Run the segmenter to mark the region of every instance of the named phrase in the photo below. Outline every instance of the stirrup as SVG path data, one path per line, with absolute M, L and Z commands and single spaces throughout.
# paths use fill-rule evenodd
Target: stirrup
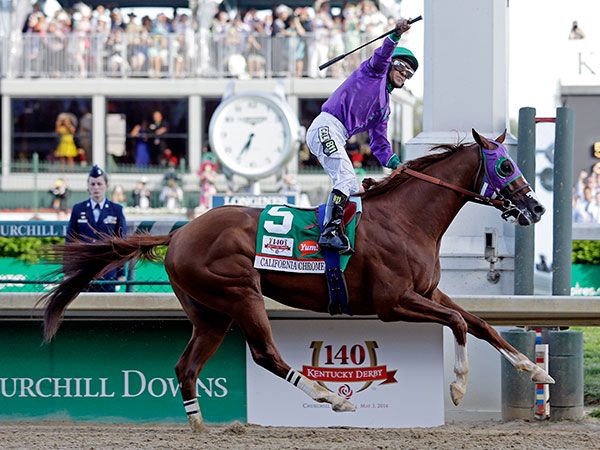
M 322 248 L 329 249 L 329 250 L 338 252 L 340 254 L 352 254 L 353 252 L 350 242 L 347 236 L 340 230 L 336 228 L 330 230 L 325 229 L 323 234 L 319 238 L 318 244 Z

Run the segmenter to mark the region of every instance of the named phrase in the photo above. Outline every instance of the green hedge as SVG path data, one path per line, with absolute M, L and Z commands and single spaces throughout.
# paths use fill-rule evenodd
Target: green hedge
M 44 248 L 50 245 L 64 242 L 64 238 L 52 237 L 46 237 L 42 238 L 34 237 L 20 237 L 4 238 L 0 237 L 0 257 L 9 257 L 16 258 L 23 261 L 31 263 L 37 263 L 42 259 Z
M 50 237 L 50 238 L 25 237 L 9 238 L 0 238 L 0 257 L 13 257 L 31 263 L 36 263 L 41 259 L 40 256 L 46 246 L 64 242 L 63 238 Z M 574 240 L 572 250 L 572 262 L 575 264 L 600 264 L 600 241 L 582 240 Z M 166 253 L 166 246 L 159 246 L 156 250 L 162 261 Z
M 44 249 L 48 246 L 64 242 L 64 238 L 54 237 L 46 237 L 42 238 L 34 237 L 12 237 L 10 238 L 0 237 L 0 257 L 12 257 L 32 264 L 37 263 L 43 258 Z M 164 261 L 167 248 L 166 246 L 157 246 L 156 251 L 160 261 Z
M 572 260 L 573 264 L 590 264 L 595 265 L 600 264 L 600 241 L 584 240 L 574 240 L 572 247 Z

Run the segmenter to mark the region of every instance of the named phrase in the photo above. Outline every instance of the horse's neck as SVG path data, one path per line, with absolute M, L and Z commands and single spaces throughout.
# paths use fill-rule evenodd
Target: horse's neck
M 419 230 L 437 241 L 440 239 L 467 200 L 465 197 L 450 189 L 420 180 L 415 179 L 408 182 L 395 192 L 390 194 L 399 196 L 396 204 L 401 205 L 398 211 L 400 218 L 410 216 L 412 224 L 418 225 Z M 426 168 L 422 172 L 456 186 L 471 190 L 473 185 L 479 163 L 479 155 L 476 147 L 469 147 L 458 151 L 444 159 L 437 162 Z

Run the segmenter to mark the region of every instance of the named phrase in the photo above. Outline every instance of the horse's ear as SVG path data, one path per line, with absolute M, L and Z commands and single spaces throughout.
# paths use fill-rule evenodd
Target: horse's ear
M 475 129 L 472 129 L 472 134 L 476 142 L 482 147 L 491 150 L 495 149 L 496 147 L 493 143 L 488 140 L 483 136 L 478 133 Z
M 503 143 L 505 139 L 507 130 L 505 129 L 503 133 L 494 140 L 499 143 Z

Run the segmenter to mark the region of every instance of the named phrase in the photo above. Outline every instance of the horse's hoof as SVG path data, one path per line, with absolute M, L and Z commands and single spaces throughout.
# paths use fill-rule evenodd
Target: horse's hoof
M 544 371 L 540 371 L 534 373 L 531 378 L 532 381 L 539 384 L 555 384 L 555 380 L 548 374 Z
M 193 415 L 189 415 L 191 416 L 188 416 L 188 421 L 191 428 L 194 433 L 203 433 L 208 431 L 208 428 L 204 423 L 199 417 L 194 417 Z
M 465 394 L 465 390 L 463 387 L 459 386 L 457 382 L 452 382 L 450 386 L 450 390 L 451 398 L 455 406 L 458 406 L 462 400 Z
M 356 411 L 356 407 L 350 402 L 344 399 L 343 398 L 341 402 L 333 403 L 332 406 L 333 411 L 338 412 L 352 412 Z

